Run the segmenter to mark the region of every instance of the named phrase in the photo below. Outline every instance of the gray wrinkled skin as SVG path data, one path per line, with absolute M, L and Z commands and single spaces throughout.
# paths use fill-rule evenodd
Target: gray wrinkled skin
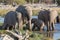
M 57 11 L 53 10 L 48 10 L 44 9 L 40 11 L 38 15 L 38 19 L 41 19 L 43 22 L 44 20 L 44 22 L 47 27 L 47 31 L 51 30 L 51 26 L 53 31 L 54 29 L 54 21 L 58 15 Z
M 41 20 L 34 18 L 30 21 L 34 24 L 32 30 L 33 30 L 37 27 L 40 32 L 42 30 L 44 26 L 44 22 Z
M 9 11 L 11 12 L 8 12 L 5 16 L 4 20 L 3 29 L 7 29 L 14 28 L 15 30 L 16 24 L 17 22 L 19 24 L 18 20 L 18 16 L 20 15 L 21 17 L 21 13 L 19 14 L 17 12 L 13 11 Z
M 31 22 L 32 14 L 32 10 L 30 6 L 26 6 L 20 5 L 16 10 L 17 12 L 21 12 L 22 16 L 23 23 L 26 21 L 29 28 L 31 31 Z

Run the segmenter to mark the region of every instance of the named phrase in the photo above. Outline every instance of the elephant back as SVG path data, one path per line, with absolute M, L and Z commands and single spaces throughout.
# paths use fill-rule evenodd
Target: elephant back
M 25 6 L 21 5 L 17 7 L 19 8 L 16 9 L 16 11 L 21 13 L 24 19 L 26 16 L 28 20 L 30 19 L 29 14 L 30 14 L 30 10 L 28 10 L 29 8 Z
M 17 13 L 13 11 L 8 12 L 5 16 L 4 20 L 4 24 L 15 25 L 16 24 L 16 20 L 17 16 L 16 18 Z
M 44 23 L 43 21 L 36 18 L 34 18 L 30 21 L 33 23 L 35 23 L 33 24 L 39 27 L 45 24 Z
M 48 10 L 43 9 L 45 10 L 41 10 L 38 15 L 38 19 L 40 19 L 44 21 L 45 22 L 50 20 L 50 15 L 49 17 L 50 11 Z

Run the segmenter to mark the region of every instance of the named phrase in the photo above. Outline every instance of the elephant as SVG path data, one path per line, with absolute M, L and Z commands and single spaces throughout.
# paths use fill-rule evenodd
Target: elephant
M 6 29 L 11 30 L 13 29 L 11 28 L 16 29 L 16 23 L 18 23 L 18 27 L 20 25 L 21 27 L 21 24 L 22 20 L 21 22 L 22 17 L 21 13 L 19 13 L 15 11 L 9 11 L 5 16 L 3 26 L 2 28 L 5 30 L 8 30 Z M 20 22 L 20 23 L 19 24 L 19 22 Z
M 32 13 L 32 8 L 29 6 L 27 6 L 21 5 L 17 7 L 15 11 L 20 12 L 21 12 L 22 16 L 23 25 L 26 20 L 27 23 L 24 24 L 26 24 L 28 29 L 31 30 L 31 25 Z M 24 20 L 25 20 L 25 21 L 24 21 Z
M 37 26 L 38 31 L 42 31 L 44 27 L 45 26 L 43 21 L 36 18 L 32 18 L 31 23 L 33 23 L 34 24 L 32 30 L 33 32 Z
M 58 14 L 56 10 L 47 9 L 49 10 L 45 9 L 43 9 L 39 12 L 38 17 L 38 19 L 42 20 L 45 24 L 47 27 L 47 31 L 53 30 L 52 31 L 54 30 L 54 20 L 57 18 Z M 51 30 L 51 28 L 52 28 L 52 29 Z

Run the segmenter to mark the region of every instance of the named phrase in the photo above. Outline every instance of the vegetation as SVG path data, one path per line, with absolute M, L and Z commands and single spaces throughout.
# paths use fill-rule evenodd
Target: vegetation
M 7 4 L 11 4 L 15 3 L 20 4 L 25 4 L 27 2 L 24 0 L 0 0 L 1 3 Z
M 14 2 L 18 4 L 25 4 L 27 2 L 32 3 L 33 1 L 33 0 L 0 0 L 1 3 L 8 4 L 13 4 Z M 40 1 L 38 0 L 34 0 L 34 1 L 34 3 L 38 3 Z
M 14 2 L 18 4 L 25 4 L 27 2 L 24 0 L 15 0 Z
M 25 0 L 29 3 L 33 3 L 33 0 Z M 38 3 L 40 1 L 38 0 L 34 0 L 34 3 Z
M 0 34 L 6 34 L 8 33 L 4 30 L 0 30 Z
M 42 34 L 32 32 L 30 36 L 29 40 L 42 40 L 43 36 Z
M 2 24 L 4 23 L 0 23 L 0 26 L 4 25 Z
M 29 37 L 28 40 L 42 40 L 43 36 L 44 35 L 34 32 L 30 32 L 29 30 L 29 35 L 28 33 Z M 6 33 L 8 32 L 4 30 L 0 30 L 0 34 L 7 34 L 13 36 L 12 34 L 8 33 Z M 25 35 L 26 33 L 27 32 L 23 31 L 22 35 Z M 12 32 L 14 32 L 13 30 Z M 21 32 L 22 32 L 22 31 L 21 30 Z
M 60 0 L 57 0 L 57 3 L 59 7 L 60 5 Z
M 8 11 L 9 10 L 1 9 L 0 10 L 0 16 L 4 17 L 5 15 Z

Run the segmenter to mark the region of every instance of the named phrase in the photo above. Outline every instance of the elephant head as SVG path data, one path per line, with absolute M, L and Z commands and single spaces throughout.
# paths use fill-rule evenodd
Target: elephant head
M 42 30 L 44 27 L 45 26 L 43 21 L 36 18 L 34 18 L 30 21 L 34 24 L 32 30 L 33 30 L 37 27 L 38 30 L 41 31 L 42 31 Z

